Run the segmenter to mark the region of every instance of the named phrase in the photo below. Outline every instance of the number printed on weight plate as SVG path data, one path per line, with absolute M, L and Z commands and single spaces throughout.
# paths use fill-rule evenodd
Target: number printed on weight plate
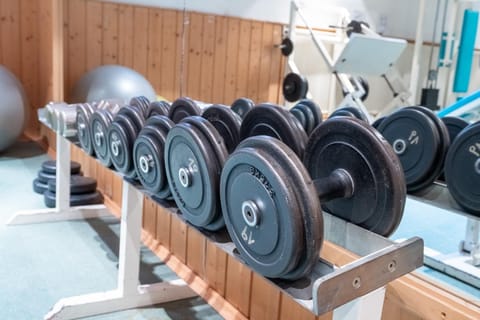
M 248 235 L 247 232 L 248 228 L 249 227 L 245 226 L 241 234 L 243 240 L 249 245 L 251 245 L 255 243 L 255 241 L 252 237 L 252 233 L 251 229 Z
M 408 139 L 411 145 L 412 144 L 418 144 L 419 142 L 419 135 L 418 137 L 417 132 L 416 130 L 412 130 Z
M 475 155 L 476 157 L 480 157 L 480 143 L 478 142 L 474 143 L 476 144 L 470 146 L 469 148 L 469 152 Z

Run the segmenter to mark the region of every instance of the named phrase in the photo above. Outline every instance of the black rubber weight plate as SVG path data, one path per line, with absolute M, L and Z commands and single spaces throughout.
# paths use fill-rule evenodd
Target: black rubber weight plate
M 379 133 L 363 121 L 354 118 L 344 117 L 337 117 L 324 122 L 313 131 L 305 152 L 304 163 L 313 180 L 325 178 L 338 169 L 342 169 L 348 172 L 352 179 L 354 187 L 354 193 L 351 197 L 333 199 L 322 204 L 324 210 L 362 227 L 382 235 L 387 236 L 393 232 L 401 221 L 406 198 L 405 180 L 401 165 L 397 157 L 388 143 Z
M 40 182 L 47 184 L 49 180 L 56 179 L 56 174 L 47 173 L 41 170 L 38 173 L 37 177 Z M 77 173 L 72 175 L 83 175 L 83 173 L 81 172 Z
M 79 142 L 82 148 L 87 154 L 92 155 L 94 154 L 94 150 L 90 132 L 89 125 L 90 120 L 92 115 L 94 111 L 93 107 L 87 103 L 82 104 L 78 104 L 76 110 L 77 111 L 76 118 L 77 130 L 78 134 Z
M 419 185 L 423 185 L 425 181 L 431 179 L 430 173 L 438 158 L 441 146 L 440 142 L 440 138 L 438 130 L 428 116 L 417 110 L 406 108 L 394 113 L 382 121 L 378 130 L 388 141 L 392 145 L 393 149 L 401 161 L 405 176 L 407 188 L 408 192 L 416 191 Z
M 33 190 L 35 193 L 42 194 L 48 189 L 48 185 L 47 184 L 42 182 L 37 178 L 35 180 L 34 178 L 32 185 L 33 183 Z
M 215 128 L 223 139 L 225 143 L 228 153 L 232 153 L 240 141 L 240 133 L 241 119 L 239 115 L 229 108 L 225 106 L 219 105 L 212 105 L 203 112 L 202 117 L 208 120 Z
M 292 115 L 294 115 L 301 124 L 308 136 L 314 128 L 315 126 L 315 120 L 312 112 L 306 105 L 300 104 L 296 104 L 290 111 Z
M 202 113 L 202 109 L 198 106 L 196 102 L 191 99 L 187 97 L 183 97 L 174 101 L 170 107 L 169 112 L 169 117 L 174 123 L 178 123 L 184 118 L 190 116 L 200 116 Z
M 95 192 L 97 187 L 97 181 L 91 177 L 77 176 L 70 176 L 70 194 L 82 194 Z M 57 180 L 53 179 L 48 181 L 48 190 L 53 193 L 56 193 L 56 181 Z
M 131 120 L 127 118 L 121 119 L 117 117 L 117 121 L 113 122 L 110 126 L 107 134 L 107 138 L 111 160 L 115 168 L 120 172 L 129 176 L 131 176 L 135 170 L 132 154 L 133 147 L 137 134 L 137 132 Z
M 382 116 L 384 117 L 381 117 L 377 119 L 372 123 L 372 127 L 376 128 L 377 130 L 378 128 L 384 119 L 386 119 L 386 116 Z
M 279 159 L 267 149 L 253 146 L 242 147 L 243 142 L 228 159 L 222 171 L 220 192 L 223 214 L 229 234 L 246 263 L 259 273 L 267 277 L 276 278 L 282 278 L 295 269 L 306 250 L 304 224 L 298 196 L 296 191 L 298 187 L 288 173 L 293 169 L 284 168 L 283 164 L 289 159 Z M 290 156 L 295 157 L 290 150 Z
M 307 106 L 312 112 L 314 119 L 314 128 L 320 124 L 323 120 L 323 115 L 321 109 L 313 100 L 309 99 L 302 99 L 296 104 L 302 104 Z
M 90 126 L 90 132 L 96 156 L 99 160 L 104 166 L 109 167 L 112 165 L 107 140 L 107 134 L 108 128 L 113 120 L 113 116 L 108 110 L 98 109 L 92 116 Z
M 231 109 L 235 112 L 243 119 L 248 112 L 249 111 L 254 107 L 254 102 L 251 100 L 247 98 L 240 98 L 236 100 L 231 104 Z
M 53 160 L 49 160 L 42 163 L 41 168 L 43 172 L 52 174 L 56 175 L 56 161 Z M 80 172 L 81 168 L 81 167 L 80 163 L 71 160 L 70 165 L 70 173 L 72 174 L 76 174 Z
M 466 127 L 470 124 L 466 121 L 458 117 L 452 117 L 454 116 L 450 117 L 445 117 L 441 118 L 442 121 L 445 125 L 449 134 L 450 142 L 451 144 L 455 140 L 456 136 Z
M 148 111 L 148 118 L 149 118 L 154 115 L 159 115 L 168 116 L 170 106 L 168 102 L 164 101 L 155 101 L 151 103 L 150 104 Z
M 343 107 L 336 110 L 330 115 L 330 118 L 337 116 L 348 116 L 352 115 L 356 118 L 363 121 L 368 122 L 368 119 L 364 112 L 358 108 L 354 107 L 346 106 L 348 107 Z
M 103 203 L 103 198 L 102 194 L 98 192 L 93 193 L 74 195 L 70 195 L 70 206 L 79 206 L 88 205 L 99 204 Z M 56 197 L 55 193 L 50 192 L 52 191 L 47 190 L 44 194 L 44 202 L 46 206 L 50 208 L 54 208 L 56 204 Z
M 445 176 L 448 188 L 453 197 L 458 203 L 462 207 L 467 211 L 480 217 L 480 122 L 469 126 L 462 131 L 457 137 L 454 142 L 450 147 L 446 160 L 445 169 Z

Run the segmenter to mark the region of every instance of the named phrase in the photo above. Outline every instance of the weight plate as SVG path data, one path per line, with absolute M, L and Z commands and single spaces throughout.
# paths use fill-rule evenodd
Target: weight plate
M 76 108 L 77 113 L 76 116 L 77 135 L 79 140 L 79 142 L 82 148 L 87 154 L 92 155 L 94 154 L 94 150 L 90 132 L 89 125 L 91 117 L 94 112 L 93 107 L 88 103 L 84 103 L 82 104 L 78 104 Z
M 359 88 L 355 80 L 358 81 L 358 84 L 363 87 L 364 93 L 363 95 L 359 97 L 362 101 L 365 101 L 367 98 L 369 94 L 369 84 L 365 77 L 359 76 L 354 76 L 356 77 L 351 77 L 349 78 L 351 83 L 355 90 L 359 90 Z M 343 93 L 345 97 L 347 94 L 347 92 L 345 91 Z
M 74 207 L 75 206 L 81 206 L 88 205 L 99 204 L 103 203 L 103 195 L 97 191 L 96 192 L 84 194 L 70 195 L 70 206 Z M 54 208 L 56 205 L 56 194 L 48 190 L 44 194 L 44 201 L 45 205 L 49 208 Z
M 448 152 L 445 165 L 445 176 L 448 188 L 451 194 L 458 204 L 468 212 L 480 217 L 480 121 L 465 128 L 455 139 Z
M 299 104 L 306 105 L 312 112 L 314 119 L 314 128 L 320 124 L 323 120 L 323 115 L 321 109 L 313 100 L 309 99 L 302 99 L 296 104 Z
M 97 181 L 90 177 L 72 175 L 70 178 L 70 194 L 82 194 L 95 192 L 97 187 Z M 48 181 L 48 190 L 53 193 L 56 193 L 56 179 L 52 179 Z
M 289 56 L 293 51 L 294 45 L 293 47 L 293 42 L 287 37 L 283 39 L 281 45 L 281 51 L 283 56 Z
M 228 153 L 232 153 L 240 141 L 240 132 L 241 120 L 240 116 L 231 109 L 225 106 L 221 105 L 212 105 L 203 111 L 202 117 L 208 120 L 218 132 L 223 139 L 227 149 Z
M 90 126 L 92 140 L 96 156 L 99 160 L 104 166 L 109 167 L 112 165 L 107 142 L 107 132 L 109 127 L 113 120 L 113 116 L 108 110 L 104 109 L 97 109 L 93 114 L 91 119 Z
M 461 118 L 452 116 L 449 116 L 441 118 L 442 121 L 446 127 L 449 134 L 450 142 L 451 144 L 455 140 L 456 136 L 466 127 L 470 124 L 469 123 Z
M 298 279 L 309 273 L 318 259 L 318 255 L 323 239 L 323 220 L 320 203 L 315 195 L 315 188 L 308 173 L 301 160 L 283 143 L 270 137 L 264 136 L 257 136 L 245 140 L 241 145 L 242 148 L 257 148 L 266 151 L 276 159 L 288 176 L 292 184 L 295 188 L 296 196 L 302 217 L 305 248 L 298 248 L 303 252 L 297 265 L 289 272 L 281 277 L 285 279 Z
M 121 115 L 125 115 L 126 116 L 131 120 L 131 124 L 134 126 L 136 134 L 134 135 L 137 135 L 145 125 L 145 118 L 142 112 L 138 107 L 131 106 L 127 106 L 125 107 L 120 109 L 116 116 L 114 117 L 114 121 L 116 121 L 116 118 Z
M 330 116 L 329 118 L 331 118 L 337 116 L 352 116 L 360 120 L 364 121 L 368 123 L 368 119 L 366 115 L 358 108 L 350 106 L 346 106 L 335 110 Z
M 240 139 L 243 140 L 248 137 L 260 135 L 265 135 L 273 137 L 287 144 L 298 156 L 302 156 L 308 139 L 307 135 L 303 128 L 299 128 L 299 123 L 293 115 L 286 110 L 271 104 L 260 104 L 254 108 L 247 114 L 242 123 L 240 131 Z
M 408 108 L 404 108 L 387 117 L 378 127 L 378 131 L 389 141 L 400 160 L 405 174 L 406 184 L 408 192 L 414 192 L 419 185 L 423 185 L 425 181 L 432 179 L 429 175 L 438 157 L 441 148 L 439 132 L 435 125 L 429 117 L 420 111 Z
M 386 117 L 387 116 L 383 116 L 383 117 L 378 118 L 371 124 L 373 128 L 374 127 L 375 129 L 379 129 L 378 128 L 382 122 Z
M 232 103 L 231 108 L 234 112 L 235 112 L 243 119 L 248 111 L 249 111 L 254 107 L 254 103 L 251 99 L 245 98 L 239 98 Z
M 335 215 L 369 230 L 385 236 L 391 235 L 401 221 L 406 198 L 405 180 L 401 165 L 398 158 L 388 143 L 377 131 L 361 120 L 348 117 L 336 117 L 324 122 L 313 131 L 306 148 L 304 161 L 305 165 L 313 180 L 329 177 L 336 169 L 344 169 L 349 175 L 353 184 L 353 195 L 346 198 L 338 198 L 322 203 L 323 209 Z
M 427 176 L 430 179 L 426 179 L 423 183 L 416 185 L 415 188 L 411 188 L 409 192 L 415 192 L 426 188 L 432 185 L 432 184 L 441 174 L 443 170 L 446 156 L 448 149 L 450 145 L 450 140 L 448 131 L 445 125 L 436 115 L 433 111 L 427 108 L 423 107 L 414 106 L 407 108 L 417 110 L 427 115 L 434 124 L 438 131 L 440 139 L 440 145 L 436 160 L 435 159 L 434 164 L 431 168 L 431 170 Z
M 135 169 L 132 154 L 133 147 L 137 134 L 137 132 L 132 120 L 126 114 L 117 114 L 116 120 L 110 126 L 107 132 L 107 139 L 112 162 L 116 170 L 126 175 L 130 178 L 135 177 Z
M 149 108 L 150 101 L 144 96 L 142 96 L 132 97 L 129 103 L 130 106 L 134 106 L 138 107 L 141 111 L 144 118 L 147 117 Z
M 170 189 L 177 206 L 188 221 L 197 227 L 208 228 L 209 224 L 215 220 L 219 214 L 220 206 L 217 200 L 220 166 L 215 158 L 211 145 L 207 141 L 208 139 L 200 130 L 190 123 L 186 122 L 181 122 L 171 129 L 167 136 L 164 153 L 165 157 L 165 168 Z
M 151 126 L 147 125 L 140 133 L 135 142 L 133 150 L 133 155 L 134 163 L 137 175 L 140 181 L 145 188 L 156 195 L 163 199 L 170 197 L 171 193 L 168 184 L 167 178 L 165 173 L 164 148 L 166 138 L 166 134 L 160 130 L 155 131 L 155 129 Z
M 184 118 L 190 116 L 200 116 L 202 113 L 202 109 L 198 106 L 196 102 L 191 99 L 187 97 L 181 97 L 174 101 L 170 107 L 169 112 L 169 117 L 174 123 L 178 123 Z
M 41 168 L 43 172 L 48 173 L 55 175 L 56 173 L 56 161 L 52 160 L 47 160 L 42 163 Z M 81 167 L 80 163 L 71 160 L 70 165 L 70 173 L 72 174 L 76 174 L 80 172 L 81 168 Z
M 283 167 L 289 159 L 279 159 L 276 154 L 259 147 L 251 147 L 247 141 L 260 138 L 258 137 L 248 139 L 240 145 L 228 159 L 222 171 L 220 191 L 222 209 L 228 232 L 244 260 L 257 272 L 267 277 L 276 278 L 281 278 L 293 270 L 298 264 L 302 255 L 306 253 L 305 234 L 302 218 L 302 214 L 294 181 L 289 175 L 289 170 Z M 296 157 L 290 152 L 291 157 Z
M 159 115 L 168 116 L 170 106 L 168 102 L 164 101 L 155 101 L 150 103 L 148 111 L 147 118 L 149 118 L 154 115 Z
M 306 105 L 300 104 L 296 104 L 290 111 L 300 123 L 302 127 L 308 135 L 309 135 L 315 126 L 314 121 L 315 123 L 315 120 L 312 112 Z
M 56 174 L 49 173 L 41 170 L 39 172 L 38 170 L 37 179 L 42 183 L 47 184 L 49 180 L 55 180 L 56 178 Z M 82 172 L 78 172 L 80 173 L 73 174 L 70 176 L 77 175 L 83 175 L 83 173 Z
M 282 88 L 283 94 L 286 100 L 290 102 L 294 102 L 306 97 L 308 90 L 308 83 L 306 78 L 298 74 L 294 73 L 290 73 L 285 76 L 283 81 Z
M 43 194 L 48 188 L 48 184 L 40 181 L 37 177 L 36 179 L 33 180 L 33 191 L 38 194 Z

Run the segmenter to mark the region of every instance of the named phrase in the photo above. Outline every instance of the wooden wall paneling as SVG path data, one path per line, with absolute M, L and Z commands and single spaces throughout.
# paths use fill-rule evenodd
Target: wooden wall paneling
M 269 95 L 269 101 L 275 103 L 279 103 L 283 101 L 283 96 L 281 90 L 281 85 L 283 78 L 283 74 L 284 70 L 283 66 L 284 62 L 283 56 L 281 54 L 280 50 L 274 48 L 271 58 L 270 78 Z M 282 35 L 282 25 L 274 25 L 273 30 L 272 48 L 274 43 L 281 43 Z
M 199 96 L 204 102 L 219 103 L 213 100 L 213 91 L 212 87 L 213 83 L 213 77 L 214 73 L 212 72 L 214 65 L 215 39 L 216 20 L 217 20 L 216 16 L 205 14 L 203 17 L 203 37 L 202 48 L 201 53 L 202 59 L 200 67 L 201 67 L 199 83 Z
M 205 274 L 206 250 L 206 242 L 208 242 L 204 236 L 197 230 L 191 226 L 187 226 L 187 255 L 186 264 L 194 273 L 203 278 Z
M 197 100 L 203 100 L 200 90 L 201 73 L 202 65 L 202 43 L 204 35 L 203 28 L 203 14 L 193 12 L 189 14 L 188 35 L 188 49 L 184 52 L 188 52 L 185 58 L 188 59 L 187 68 L 183 70 L 186 77 L 186 95 Z
M 288 320 L 292 319 L 299 320 L 315 320 L 316 318 L 314 314 L 308 310 L 304 308 L 292 299 L 287 295 L 281 292 L 280 303 L 280 309 L 279 316 L 278 320 Z
M 88 71 L 102 64 L 102 51 L 103 29 L 103 6 L 101 2 L 88 0 L 90 1 L 86 1 L 86 26 L 85 24 L 86 42 L 87 46 L 85 49 L 85 71 Z
M 257 319 L 278 319 L 280 311 L 280 296 L 281 292 L 273 285 L 267 280 L 254 272 L 252 279 L 252 285 L 250 299 L 250 319 L 254 320 Z
M 171 217 L 170 228 L 170 250 L 178 259 L 184 263 L 186 263 L 187 259 L 186 255 L 187 241 L 187 225 L 176 217 Z
M 145 196 L 144 198 L 143 205 L 143 213 L 142 226 L 144 230 L 154 236 L 156 235 L 156 229 L 157 223 L 156 219 L 157 215 L 156 209 L 157 205 L 156 202 L 149 197 Z
M 240 30 L 238 42 L 238 56 L 236 77 L 235 98 L 244 96 L 248 96 L 247 87 L 248 89 L 248 68 L 250 59 L 251 37 L 252 21 L 242 19 L 240 22 Z
M 151 8 L 148 10 L 149 14 L 149 22 L 147 34 L 148 39 L 147 54 L 148 67 L 145 75 L 149 81 L 156 90 L 160 87 L 161 79 L 162 53 L 162 49 L 163 37 L 162 29 L 163 11 L 160 9 L 155 9 Z
M 258 88 L 258 98 L 257 102 L 268 102 L 270 97 L 269 98 L 270 80 L 270 69 L 272 65 L 272 56 L 275 52 L 272 44 L 273 38 L 273 32 L 274 26 L 270 23 L 263 23 L 262 34 L 262 40 L 260 54 L 260 60 Z
M 118 46 L 119 50 L 118 55 L 118 63 L 127 67 L 133 68 L 134 36 L 134 7 L 129 5 L 119 5 L 119 9 L 118 32 L 119 30 Z
M 224 91 L 224 101 L 230 105 L 234 100 L 238 98 L 236 94 L 237 70 L 237 66 L 239 46 L 240 24 L 240 19 L 234 18 L 228 18 L 227 50 L 226 53 L 225 81 L 223 89 Z
M 249 63 L 247 75 L 247 96 L 254 101 L 258 101 L 259 91 L 258 93 L 259 86 L 259 82 L 261 57 L 262 45 L 263 27 L 264 23 L 256 21 L 251 23 L 251 37 L 249 55 Z
M 173 214 L 163 207 L 158 204 L 156 211 L 156 215 L 157 215 L 156 219 L 157 223 L 156 230 L 156 238 L 160 244 L 167 248 L 170 248 L 170 241 L 171 219 L 171 215 Z
M 227 254 L 221 249 L 217 247 L 213 242 L 207 241 L 206 250 L 205 273 L 204 279 L 208 282 L 209 286 L 219 294 L 224 297 L 225 293 L 227 266 Z
M 86 15 L 86 1 L 82 0 L 70 0 L 65 2 L 65 6 L 68 6 L 68 47 L 66 53 L 69 59 L 72 63 L 69 64 L 69 74 L 67 80 L 67 84 L 68 92 L 71 92 L 74 85 L 86 71 L 86 53 L 87 47 L 85 23 Z
M 21 71 L 21 48 L 19 38 L 20 40 L 20 25 L 21 21 L 20 14 L 20 1 L 14 1 L 2 0 L 0 3 L 0 44 L 2 64 L 6 65 L 8 69 L 20 79 L 22 74 Z
M 213 66 L 213 72 L 212 95 L 212 102 L 219 103 L 223 103 L 229 105 L 234 101 L 226 101 L 224 97 L 225 78 L 226 64 L 227 42 L 228 26 L 228 17 L 217 16 L 215 19 L 215 36 Z
M 186 95 L 187 85 L 188 56 L 188 50 L 189 46 L 188 42 L 190 29 L 189 25 L 190 23 L 190 13 L 186 11 L 177 11 L 177 30 L 176 34 L 177 38 L 176 63 L 176 71 L 177 75 L 176 78 L 178 82 L 178 96 L 174 98 Z
M 176 60 L 178 43 L 180 39 L 177 36 L 177 11 L 172 10 L 163 10 L 162 29 L 162 55 L 160 75 L 160 84 L 158 88 L 156 88 L 158 94 L 171 101 L 175 99 L 179 96 L 179 82 L 178 77 L 179 75 L 176 69 Z
M 133 30 L 134 35 L 133 42 L 133 68 L 145 77 L 147 77 L 148 65 L 148 45 L 149 23 L 149 9 L 144 7 L 134 7 L 134 26 Z
M 250 268 L 240 262 L 235 258 L 229 255 L 227 258 L 225 298 L 243 314 L 248 318 L 250 314 L 250 298 L 252 287 L 252 279 L 253 273 Z M 265 297 L 261 298 L 265 300 Z

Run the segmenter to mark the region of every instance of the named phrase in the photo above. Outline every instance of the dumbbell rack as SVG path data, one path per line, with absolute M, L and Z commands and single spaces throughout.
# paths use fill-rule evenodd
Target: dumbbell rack
M 279 281 L 271 281 L 277 287 L 314 314 L 320 315 L 333 310 L 333 319 L 381 319 L 385 290 L 387 284 L 423 265 L 423 240 L 416 237 L 397 243 L 324 212 L 325 239 L 360 256 L 356 261 L 339 268 L 320 258 L 308 278 L 293 282 Z M 123 179 L 118 281 L 116 290 L 60 299 L 44 319 L 69 319 L 94 315 L 192 297 L 196 295 L 182 280 L 146 285 L 138 285 L 141 227 L 144 195 L 153 196 L 145 191 Z M 104 206 L 69 207 L 70 142 L 57 132 L 57 207 L 52 210 L 37 210 L 33 212 L 18 213 L 10 220 L 10 224 L 20 224 L 90 218 L 97 217 L 107 213 Z M 243 262 L 241 258 L 235 251 L 233 242 L 218 241 L 215 234 L 203 232 L 205 236 L 228 254 Z M 176 218 L 183 220 L 182 214 L 174 214 Z M 172 213 L 179 212 L 174 208 L 168 208 Z
M 409 195 L 407 201 L 423 203 L 438 208 L 446 210 L 452 213 L 467 217 L 467 222 L 464 240 L 461 241 L 458 252 L 443 254 L 426 248 L 425 253 L 425 265 L 440 271 L 480 289 L 480 218 L 466 213 L 455 201 L 450 194 L 446 186 L 441 183 L 436 183 L 433 187 L 424 192 L 417 195 Z

